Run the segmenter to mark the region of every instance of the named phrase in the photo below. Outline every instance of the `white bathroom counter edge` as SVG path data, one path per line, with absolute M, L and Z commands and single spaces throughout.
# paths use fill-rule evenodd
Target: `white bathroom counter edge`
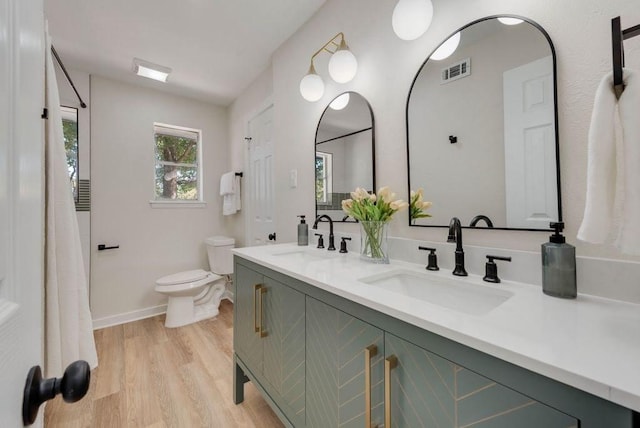
M 357 254 L 334 254 L 325 260 L 306 263 L 275 253 L 300 248 L 293 243 L 241 248 L 231 250 L 239 256 L 365 306 L 475 349 L 636 411 L 640 411 L 640 341 L 637 329 L 640 324 L 640 305 L 622 302 L 580 294 L 576 300 L 557 299 L 543 294 L 540 287 L 507 281 L 499 286 L 514 293 L 514 296 L 485 315 L 469 315 L 419 301 L 360 282 L 358 278 L 400 268 L 425 272 L 424 266 L 393 260 L 387 265 L 379 265 L 362 262 Z M 478 277 L 470 276 L 468 280 L 480 284 Z M 432 273 L 451 277 L 449 271 Z

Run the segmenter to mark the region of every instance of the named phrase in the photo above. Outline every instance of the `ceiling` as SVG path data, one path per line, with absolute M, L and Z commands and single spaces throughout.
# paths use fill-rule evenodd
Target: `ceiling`
M 154 88 L 220 105 L 229 105 L 269 64 L 272 53 L 313 15 L 326 0 L 67 0 L 45 0 L 45 11 L 53 43 L 67 68 L 80 70 L 118 80 Z M 136 76 L 133 72 L 133 57 L 171 68 L 172 72 L 166 84 Z

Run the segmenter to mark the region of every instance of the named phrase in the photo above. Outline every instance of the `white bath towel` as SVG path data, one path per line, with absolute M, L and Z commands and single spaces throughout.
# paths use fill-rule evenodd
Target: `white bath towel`
M 624 78 L 626 88 L 618 101 L 614 95 L 612 74 L 605 76 L 597 89 L 588 140 L 587 194 L 583 221 L 577 235 L 578 239 L 588 242 L 601 243 L 612 241 L 623 253 L 640 255 L 640 119 L 640 85 L 637 81 L 637 73 L 625 69 Z
M 235 172 L 229 172 L 221 175 L 220 186 L 220 194 L 223 198 L 223 215 L 232 215 L 239 211 L 241 207 L 240 184 L 240 177 L 235 175 Z

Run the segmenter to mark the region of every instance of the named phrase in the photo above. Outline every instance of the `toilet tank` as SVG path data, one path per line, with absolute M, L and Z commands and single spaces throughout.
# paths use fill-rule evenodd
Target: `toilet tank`
M 210 269 L 214 273 L 221 275 L 232 274 L 233 272 L 233 258 L 230 250 L 234 248 L 235 240 L 232 238 L 224 236 L 213 236 L 205 240 L 206 245 Z

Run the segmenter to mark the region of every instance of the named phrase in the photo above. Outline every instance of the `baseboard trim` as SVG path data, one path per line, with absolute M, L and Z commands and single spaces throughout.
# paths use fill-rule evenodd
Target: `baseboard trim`
M 127 323 L 147 318 L 166 313 L 167 304 L 143 309 L 115 315 L 101 318 L 93 320 L 93 330 L 95 330 Z

